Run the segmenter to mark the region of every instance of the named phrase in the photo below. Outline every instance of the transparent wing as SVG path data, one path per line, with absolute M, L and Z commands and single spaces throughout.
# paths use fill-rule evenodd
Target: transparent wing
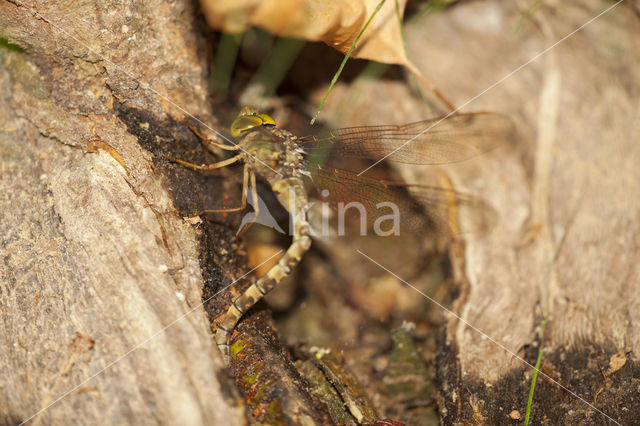
M 400 235 L 407 232 L 420 235 L 448 236 L 472 233 L 481 234 L 492 228 L 496 219 L 496 214 L 493 208 L 479 198 L 441 187 L 406 185 L 357 175 L 350 171 L 332 168 L 315 167 L 312 171 L 312 178 L 320 202 L 324 202 L 331 206 L 338 219 L 342 213 L 347 223 L 358 228 L 362 223 L 366 223 L 366 229 L 377 231 L 375 225 L 377 221 L 382 233 L 388 232 L 396 223 L 394 217 L 397 216 L 397 224 Z
M 310 137 L 301 139 L 305 151 L 310 154 L 324 157 L 345 158 L 363 158 L 377 160 L 387 157 L 390 161 L 414 164 L 443 164 L 462 161 L 492 150 L 508 142 L 511 138 L 514 131 L 513 122 L 506 116 L 493 113 L 480 112 L 468 114 L 457 114 L 449 117 L 422 121 L 403 125 L 390 125 L 353 127 L 331 130 L 328 136 L 321 138 Z

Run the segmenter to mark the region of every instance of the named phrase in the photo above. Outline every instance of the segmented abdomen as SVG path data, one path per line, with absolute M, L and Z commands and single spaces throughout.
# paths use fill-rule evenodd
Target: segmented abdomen
M 215 339 L 226 363 L 230 362 L 230 338 L 237 323 L 248 310 L 263 297 L 277 286 L 282 279 L 291 273 L 292 269 L 297 265 L 306 251 L 310 248 L 311 242 L 309 235 L 309 225 L 306 218 L 306 212 L 308 208 L 308 202 L 305 189 L 300 179 L 292 177 L 278 180 L 271 185 L 273 190 L 281 204 L 290 212 L 293 230 L 292 243 L 281 259 L 265 275 L 261 277 L 242 294 L 235 299 L 223 318 L 219 321 Z

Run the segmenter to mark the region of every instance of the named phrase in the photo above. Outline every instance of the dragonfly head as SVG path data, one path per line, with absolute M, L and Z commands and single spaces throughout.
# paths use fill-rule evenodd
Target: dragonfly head
M 272 125 L 275 126 L 275 120 L 269 115 L 260 113 L 254 108 L 245 106 L 231 124 L 230 129 L 231 134 L 234 138 L 238 138 L 242 133 L 253 128 L 260 126 Z

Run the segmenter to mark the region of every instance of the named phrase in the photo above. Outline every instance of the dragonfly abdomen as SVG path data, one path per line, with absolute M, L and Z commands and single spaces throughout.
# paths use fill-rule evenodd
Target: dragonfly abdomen
M 300 261 L 305 253 L 310 249 L 311 241 L 309 234 L 310 227 L 306 217 L 308 202 L 304 186 L 299 178 L 291 177 L 271 183 L 272 188 L 281 204 L 291 213 L 292 229 L 292 243 L 280 260 L 266 274 L 261 277 L 242 294 L 235 299 L 232 305 L 219 323 L 216 335 L 216 343 L 223 356 L 224 361 L 228 364 L 230 360 L 230 343 L 231 335 L 238 321 L 251 307 L 277 286 L 279 282 L 287 276 Z

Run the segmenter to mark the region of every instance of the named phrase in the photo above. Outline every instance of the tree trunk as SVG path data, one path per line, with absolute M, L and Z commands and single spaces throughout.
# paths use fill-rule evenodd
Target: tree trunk
M 0 55 L 1 237 L 0 297 L 2 321 L 0 414 L 7 425 L 28 419 L 44 424 L 64 424 L 77 417 L 84 424 L 244 424 L 244 407 L 214 345 L 209 321 L 203 308 L 199 245 L 196 230 L 179 215 L 171 193 L 181 193 L 174 176 L 166 177 L 160 154 L 200 145 L 188 129 L 176 121 L 185 118 L 185 109 L 209 123 L 216 122 L 208 111 L 204 58 L 199 56 L 200 41 L 193 31 L 194 14 L 190 2 L 145 1 L 107 6 L 98 2 L 46 3 L 0 1 Z M 183 185 L 189 188 L 189 175 L 185 175 Z
M 635 424 L 640 407 L 637 394 L 640 307 L 640 162 L 638 114 L 640 87 L 640 20 L 629 3 L 620 4 L 521 69 L 517 68 L 614 4 L 602 1 L 580 2 L 561 2 L 531 12 L 530 17 L 514 3 L 472 2 L 453 9 L 408 35 L 417 63 L 458 106 L 480 92 L 477 101 L 464 109 L 498 111 L 510 115 L 519 127 L 515 148 L 499 150 L 478 160 L 445 168 L 459 188 L 465 186 L 493 204 L 500 213 L 496 228 L 484 238 L 467 240 L 464 250 L 453 254 L 461 293 L 453 309 L 460 317 L 450 316 L 436 365 L 441 383 L 440 412 L 445 425 L 465 420 L 502 425 L 524 416 L 539 350 L 543 350 L 533 401 L 531 421 L 535 424 L 607 424 L 612 418 L 623 424 Z M 450 67 L 452 50 L 460 61 Z

